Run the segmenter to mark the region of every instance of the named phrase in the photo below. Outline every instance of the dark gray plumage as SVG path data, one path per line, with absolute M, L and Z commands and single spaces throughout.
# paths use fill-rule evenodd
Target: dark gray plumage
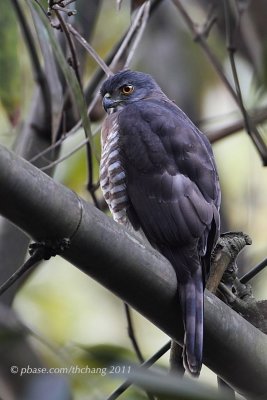
M 146 74 L 127 70 L 117 73 L 106 80 L 101 89 L 104 109 L 109 113 L 103 125 L 102 134 L 101 185 L 103 192 L 115 219 L 119 222 L 125 223 L 129 220 L 135 229 L 141 228 L 152 245 L 160 251 L 172 264 L 177 275 L 180 302 L 182 308 L 185 332 L 184 349 L 184 365 L 192 375 L 199 375 L 202 362 L 203 332 L 203 292 L 209 269 L 211 252 L 219 233 L 219 221 L 220 189 L 212 149 L 207 139 L 181 110 L 164 94 L 151 76 Z

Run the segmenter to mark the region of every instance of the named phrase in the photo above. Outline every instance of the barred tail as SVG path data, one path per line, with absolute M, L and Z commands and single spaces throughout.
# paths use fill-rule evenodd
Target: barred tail
M 203 289 L 202 272 L 200 267 L 186 283 L 181 283 L 179 286 L 179 290 L 180 300 L 182 308 L 185 332 L 183 357 L 184 367 L 193 375 L 198 376 L 200 372 L 202 364 L 203 342 Z

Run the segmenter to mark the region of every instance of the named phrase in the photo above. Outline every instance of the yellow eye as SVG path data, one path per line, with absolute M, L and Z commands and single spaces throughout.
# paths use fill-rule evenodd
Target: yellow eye
M 125 85 L 121 87 L 121 93 L 127 96 L 128 95 L 129 95 L 134 91 L 134 87 L 131 85 Z

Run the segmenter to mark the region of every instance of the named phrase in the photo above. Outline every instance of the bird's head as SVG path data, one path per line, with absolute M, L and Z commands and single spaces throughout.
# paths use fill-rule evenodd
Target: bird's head
M 106 112 L 110 113 L 110 112 L 119 110 L 131 103 L 145 98 L 150 96 L 153 92 L 157 91 L 161 91 L 158 85 L 150 75 L 141 72 L 126 70 L 117 73 L 107 79 L 103 84 L 100 91 L 101 95 L 103 99 L 103 106 Z

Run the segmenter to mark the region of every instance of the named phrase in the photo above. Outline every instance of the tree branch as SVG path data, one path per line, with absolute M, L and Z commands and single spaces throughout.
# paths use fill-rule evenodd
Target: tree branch
M 244 119 L 242 118 L 230 124 L 230 125 L 217 128 L 218 129 L 214 128 L 201 129 L 205 132 L 211 143 L 215 143 L 217 141 L 225 138 L 244 129 Z M 250 112 L 251 117 L 255 125 L 256 124 L 265 123 L 267 118 L 267 108 L 262 108 L 264 109 L 257 109 Z
M 177 342 L 182 343 L 184 334 L 181 313 L 177 296 L 177 284 L 174 270 L 164 257 L 140 241 L 138 237 L 117 224 L 91 205 L 83 202 L 84 212 L 80 227 L 73 239 L 70 247 L 63 255 L 67 260 L 117 295 L 147 318 Z M 80 219 L 80 209 L 77 197 L 72 191 L 54 181 L 26 161 L 16 156 L 4 148 L 0 146 L 0 212 L 35 239 L 39 240 L 68 237 L 73 233 Z M 267 391 L 267 337 L 214 296 L 206 290 L 205 295 L 205 320 L 204 363 L 242 395 L 249 398 L 265 399 Z

